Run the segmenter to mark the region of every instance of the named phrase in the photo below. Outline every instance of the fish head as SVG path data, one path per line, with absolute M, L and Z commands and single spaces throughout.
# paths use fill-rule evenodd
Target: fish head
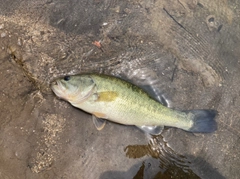
M 66 76 L 62 78 L 58 79 L 53 82 L 52 81 L 51 87 L 53 91 L 58 97 L 68 101 L 72 103 L 80 102 L 91 95 L 93 92 L 95 85 L 94 81 L 92 80 L 90 76 L 84 75 L 77 75 L 75 76 Z

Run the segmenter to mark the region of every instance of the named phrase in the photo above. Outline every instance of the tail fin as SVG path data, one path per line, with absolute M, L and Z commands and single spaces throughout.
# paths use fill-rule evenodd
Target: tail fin
M 193 120 L 193 126 L 187 131 L 198 133 L 210 133 L 215 131 L 216 129 L 217 131 L 217 124 L 215 120 L 214 119 L 217 113 L 217 111 L 213 110 L 189 110 L 184 112 L 191 113 L 194 115 Z

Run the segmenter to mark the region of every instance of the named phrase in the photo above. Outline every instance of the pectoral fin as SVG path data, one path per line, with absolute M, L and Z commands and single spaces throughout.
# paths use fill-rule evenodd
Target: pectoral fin
M 93 122 L 95 126 L 97 129 L 98 130 L 102 130 L 104 127 L 106 123 L 106 120 L 99 118 L 94 115 L 92 115 Z
M 92 114 L 98 118 L 102 118 L 107 119 L 107 115 L 103 113 L 99 112 L 93 112 Z
M 160 135 L 162 133 L 164 126 L 137 126 L 138 128 L 147 133 L 153 135 Z

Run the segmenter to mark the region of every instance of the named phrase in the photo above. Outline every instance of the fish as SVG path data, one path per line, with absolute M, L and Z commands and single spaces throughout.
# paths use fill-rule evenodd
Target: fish
M 215 119 L 217 112 L 216 110 L 201 109 L 187 110 L 176 110 L 165 106 L 151 96 L 145 91 L 139 87 L 129 82 L 114 76 L 99 74 L 78 74 L 80 75 L 65 76 L 52 82 L 51 87 L 52 91 L 60 98 L 69 102 L 73 106 L 91 114 L 93 119 L 94 124 L 98 130 L 102 130 L 106 124 L 106 120 L 125 125 L 132 125 L 136 126 L 148 134 L 157 135 L 161 133 L 164 127 L 164 126 L 178 128 L 188 132 L 199 133 L 210 133 L 217 130 L 217 123 Z

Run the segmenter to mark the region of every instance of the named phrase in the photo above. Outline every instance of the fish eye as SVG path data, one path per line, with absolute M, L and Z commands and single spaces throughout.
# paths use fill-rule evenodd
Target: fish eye
M 69 81 L 70 80 L 70 76 L 65 76 L 64 79 L 65 81 Z

